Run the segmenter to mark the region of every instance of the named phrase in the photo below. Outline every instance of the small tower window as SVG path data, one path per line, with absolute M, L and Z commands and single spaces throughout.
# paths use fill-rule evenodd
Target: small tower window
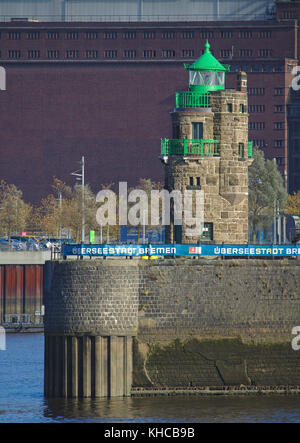
M 239 150 L 238 155 L 239 153 L 239 158 L 244 158 L 245 154 L 244 156 L 245 153 L 244 152 L 244 145 L 243 143 L 239 143 Z
M 189 181 L 190 186 L 193 186 L 194 182 L 194 180 L 192 176 L 191 178 L 190 176 Z
M 244 104 L 240 104 L 240 113 L 245 113 L 245 105 Z
M 192 137 L 194 140 L 198 140 L 203 139 L 203 123 L 198 123 L 192 123 Z
M 196 180 L 197 186 L 200 186 L 200 177 L 197 177 Z
M 233 105 L 231 104 L 227 104 L 227 112 L 232 113 L 233 111 Z

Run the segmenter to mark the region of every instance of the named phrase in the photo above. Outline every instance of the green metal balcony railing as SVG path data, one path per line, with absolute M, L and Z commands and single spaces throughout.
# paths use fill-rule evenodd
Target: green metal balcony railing
M 220 156 L 220 142 L 217 140 L 205 140 L 201 139 L 197 140 L 185 139 L 167 139 L 165 138 L 161 140 L 161 155 L 165 155 L 202 156 Z M 248 158 L 253 158 L 253 141 L 248 141 Z M 244 150 L 239 152 L 239 156 L 240 158 L 244 157 Z
M 206 107 L 204 108 L 210 107 L 210 94 L 208 93 L 199 93 L 188 91 L 184 91 L 182 92 L 176 92 L 176 108 L 197 107 Z
M 220 156 L 220 144 L 218 140 L 205 140 L 201 139 L 197 140 L 185 139 L 161 139 L 161 155 L 165 155 L 202 156 Z

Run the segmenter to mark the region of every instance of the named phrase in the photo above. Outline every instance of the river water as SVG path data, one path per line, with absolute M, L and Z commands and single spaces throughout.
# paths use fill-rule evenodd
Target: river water
M 133 398 L 104 399 L 56 400 L 46 400 L 43 395 L 43 375 L 44 341 L 43 334 L 7 334 L 6 341 L 6 351 L 0 351 L 0 423 L 27 423 L 66 422 L 131 423 L 228 423 L 234 422 L 259 423 L 300 423 L 300 396 L 281 396 L 277 395 L 267 396 L 210 397 L 188 396 Z

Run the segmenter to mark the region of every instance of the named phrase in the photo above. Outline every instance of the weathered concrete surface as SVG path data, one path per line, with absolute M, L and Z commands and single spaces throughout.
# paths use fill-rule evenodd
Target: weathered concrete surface
M 0 264 L 18 264 L 22 265 L 31 264 L 43 264 L 51 258 L 51 251 L 46 250 L 44 251 L 10 251 L 0 252 Z

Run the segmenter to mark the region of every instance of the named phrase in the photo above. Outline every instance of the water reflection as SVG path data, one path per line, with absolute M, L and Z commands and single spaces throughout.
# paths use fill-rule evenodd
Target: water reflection
M 7 336 L 7 350 L 0 352 L 0 423 L 15 422 L 74 422 L 157 423 L 227 422 L 300 422 L 300 396 L 279 396 L 273 395 L 268 397 L 260 396 L 209 397 L 191 396 L 97 399 L 45 399 L 43 395 L 43 371 L 44 341 L 42 334 L 12 334 Z
M 80 421 L 132 423 L 161 422 L 175 423 L 212 422 L 300 422 L 300 396 L 287 397 L 273 395 L 268 397 L 249 396 L 245 397 L 188 397 L 184 396 L 168 397 L 138 398 L 92 399 L 50 399 L 46 401 L 45 418 L 57 421 Z

